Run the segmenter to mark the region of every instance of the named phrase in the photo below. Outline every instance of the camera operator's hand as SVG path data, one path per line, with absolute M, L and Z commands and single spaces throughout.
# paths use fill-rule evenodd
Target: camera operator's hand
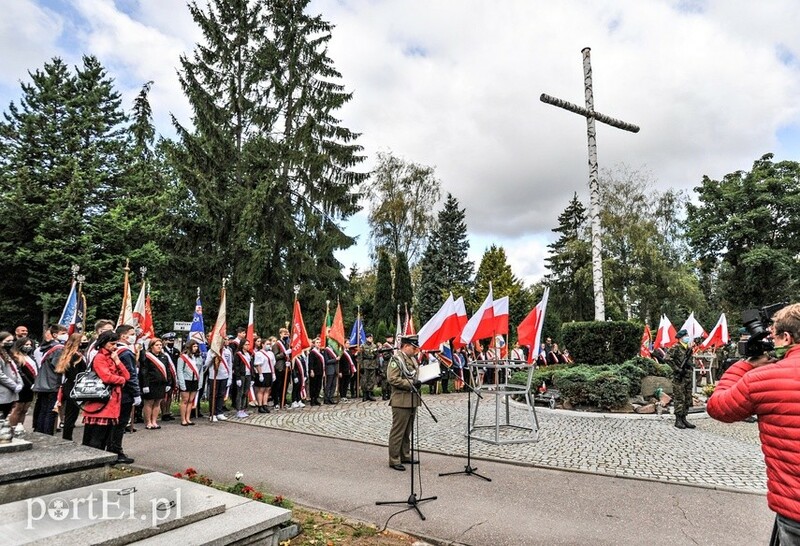
M 761 355 L 756 357 L 750 357 L 746 360 L 752 365 L 753 368 L 757 368 L 768 364 L 776 362 L 777 360 L 771 357 L 767 352 Z

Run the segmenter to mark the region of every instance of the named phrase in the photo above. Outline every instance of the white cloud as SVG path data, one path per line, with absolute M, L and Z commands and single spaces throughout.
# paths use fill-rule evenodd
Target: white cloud
M 41 7 L 31 0 L 19 0 L 14 2 L 6 2 L 3 6 L 3 14 L 0 18 L 0 49 L 3 53 L 0 57 L 0 83 L 11 88 L 18 89 L 17 82 L 28 80 L 27 72 L 40 67 L 53 57 L 63 55 L 56 44 L 64 25 L 62 18 L 55 12 Z
M 800 16 L 800 4 L 792 0 L 754 2 L 743 0 L 676 1 L 590 0 L 511 0 L 493 3 L 475 0 L 314 0 L 310 9 L 335 25 L 329 53 L 355 98 L 338 114 L 346 126 L 363 134 L 360 141 L 370 156 L 369 168 L 376 152 L 390 150 L 408 160 L 436 167 L 444 191 L 453 193 L 467 210 L 467 223 L 479 261 L 485 242 L 503 244 L 518 276 L 537 281 L 557 217 L 574 192 L 585 198 L 587 181 L 585 119 L 539 101 L 542 92 L 583 104 L 582 47 L 591 46 L 596 110 L 641 126 L 641 133 L 633 135 L 598 123 L 598 152 L 601 169 L 623 163 L 651 170 L 662 188 L 694 188 L 705 173 L 715 178 L 750 165 L 765 152 L 781 149 L 778 130 L 800 135 L 800 37 L 795 28 Z M 126 14 L 111 0 L 78 0 L 57 14 L 29 0 L 8 2 L 0 26 L 0 44 L 13 53 L 0 58 L 0 82 L 16 81 L 58 51 L 59 37 L 78 28 L 68 55 L 95 54 L 107 65 L 125 93 L 127 107 L 143 82 L 155 80 L 151 98 L 159 131 L 170 134 L 169 111 L 188 124 L 191 114 L 176 77 L 179 55 L 190 53 L 201 35 L 182 0 L 152 1 L 128 0 Z M 358 241 L 366 257 L 366 236 Z M 75 13 L 84 20 L 71 26 Z M 364 229 L 356 220 L 353 230 Z

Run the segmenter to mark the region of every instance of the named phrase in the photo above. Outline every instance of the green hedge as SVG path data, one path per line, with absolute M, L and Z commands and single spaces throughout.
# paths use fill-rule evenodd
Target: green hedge
M 636 356 L 620 364 L 591 365 L 563 364 L 539 367 L 533 374 L 531 388 L 535 394 L 543 381 L 548 388 L 558 388 L 561 397 L 576 406 L 588 406 L 604 409 L 618 409 L 626 405 L 630 397 L 635 396 L 641 392 L 641 382 L 643 377 L 650 375 L 670 377 L 669 366 L 657 363 L 653 360 Z M 525 384 L 527 380 L 527 371 L 514 373 L 509 381 L 515 384 Z
M 566 323 L 562 325 L 562 338 L 574 361 L 591 365 L 598 365 L 623 362 L 637 355 L 640 348 L 642 326 L 635 323 L 623 321 L 591 322 L 580 322 Z

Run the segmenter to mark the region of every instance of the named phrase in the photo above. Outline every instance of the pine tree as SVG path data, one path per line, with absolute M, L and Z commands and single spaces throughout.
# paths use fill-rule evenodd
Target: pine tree
M 396 319 L 396 309 L 393 297 L 393 288 L 391 266 L 390 258 L 387 252 L 382 249 L 378 251 L 378 261 L 374 296 L 373 315 L 373 319 L 376 324 L 381 323 L 391 331 Z
M 44 323 L 63 303 L 70 284 L 69 268 L 75 262 L 87 278 L 86 290 L 96 302 L 104 302 L 110 295 L 92 284 L 113 274 L 100 257 L 112 251 L 96 228 L 97 221 L 106 214 L 117 198 L 116 188 L 124 184 L 128 144 L 124 113 L 119 95 L 106 71 L 94 57 L 85 56 L 73 74 L 59 58 L 30 74 L 32 82 L 22 84 L 23 97 L 19 107 L 12 102 L 0 130 L 4 155 L 2 208 L 14 212 L 10 217 L 3 214 L 3 222 L 13 221 L 17 227 L 2 226 L 7 239 L 14 248 L 9 257 L 15 268 L 2 290 L 16 287 L 21 290 L 9 294 L 11 302 L 29 323 L 33 322 L 37 307 Z M 18 274 L 25 279 L 24 285 L 18 286 Z
M 340 293 L 346 283 L 334 251 L 354 244 L 336 223 L 358 211 L 356 188 L 365 176 L 352 170 L 362 160 L 361 147 L 353 143 L 358 136 L 342 126 L 333 114 L 352 98 L 336 81 L 340 77 L 326 51 L 332 27 L 320 17 L 305 14 L 308 1 L 288 2 L 268 0 L 212 0 L 205 11 L 192 2 L 190 12 L 203 31 L 206 43 L 198 45 L 192 57 L 181 58 L 181 83 L 194 112 L 192 131 L 176 123 L 182 145 L 172 158 L 198 209 L 186 230 L 190 235 L 184 252 L 204 257 L 203 275 L 217 277 L 231 273 L 230 309 L 245 309 L 250 293 L 256 290 L 261 314 L 269 317 L 271 328 L 289 319 L 292 300 L 291 284 L 300 284 L 308 308 L 320 307 L 330 293 Z
M 420 269 L 420 284 L 417 293 L 417 308 L 421 326 L 431 319 L 439 309 L 444 301 L 441 294 L 447 289 L 443 274 L 443 267 L 440 261 L 438 239 L 434 233 L 428 243 L 419 265 Z
M 558 217 L 559 225 L 551 231 L 560 234 L 559 238 L 548 246 L 550 254 L 546 260 L 549 272 L 544 281 L 551 289 L 548 305 L 566 321 L 585 321 L 592 320 L 594 316 L 594 302 L 592 289 L 591 262 L 591 250 L 587 232 L 586 217 L 586 210 L 575 193 L 566 208 Z
M 473 290 L 468 301 L 473 312 L 477 310 L 488 294 L 489 283 L 492 282 L 493 299 L 496 300 L 509 295 L 509 328 L 513 333 L 513 328 L 529 313 L 534 304 L 531 291 L 525 289 L 522 282 L 514 275 L 508 262 L 504 248 L 493 245 L 484 253 L 476 275 Z
M 395 260 L 393 299 L 396 305 L 401 305 L 401 315 L 404 315 L 406 306 L 413 307 L 413 291 L 411 278 L 407 258 L 404 252 L 400 251 Z
M 454 297 L 466 296 L 473 275 L 474 263 L 468 259 L 469 246 L 465 218 L 465 209 L 461 209 L 456 198 L 448 193 L 443 209 L 438 213 L 438 222 L 435 236 L 445 289 L 454 293 Z

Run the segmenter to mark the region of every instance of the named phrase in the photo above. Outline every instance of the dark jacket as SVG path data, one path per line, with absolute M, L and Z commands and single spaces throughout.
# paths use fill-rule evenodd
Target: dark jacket
M 120 347 L 117 351 L 118 355 L 128 372 L 129 376 L 122 389 L 122 394 L 121 403 L 129 403 L 133 402 L 134 398 L 142 396 L 139 383 L 137 365 L 135 355 L 129 347 Z

